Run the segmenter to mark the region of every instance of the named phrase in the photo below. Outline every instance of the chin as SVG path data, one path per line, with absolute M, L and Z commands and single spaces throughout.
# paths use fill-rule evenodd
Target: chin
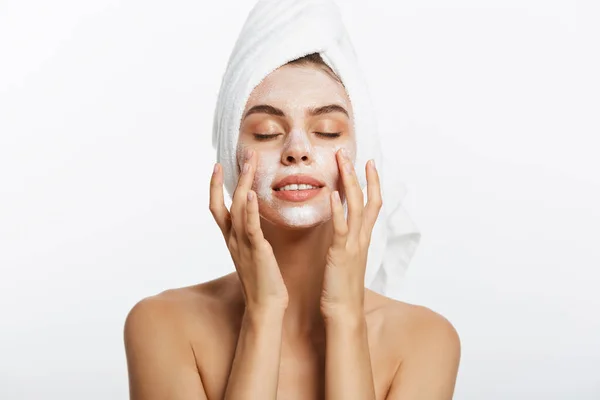
M 329 207 L 329 203 L 325 204 L 321 204 L 318 202 L 314 204 L 309 203 L 292 206 L 287 206 L 275 208 L 267 204 L 261 205 L 260 210 L 261 218 L 278 227 L 294 230 L 312 228 L 320 225 L 330 220 L 332 216 Z
M 287 229 L 292 230 L 300 230 L 313 228 L 321 225 L 331 219 L 319 219 L 314 221 L 305 221 L 299 222 L 295 221 L 293 222 L 282 220 L 277 223 L 277 226 Z

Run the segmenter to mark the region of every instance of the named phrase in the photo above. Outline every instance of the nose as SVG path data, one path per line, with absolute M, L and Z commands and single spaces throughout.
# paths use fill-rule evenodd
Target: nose
M 294 165 L 302 163 L 307 165 L 312 163 L 312 146 L 305 132 L 291 132 L 288 139 L 285 144 L 283 149 L 281 162 L 285 165 Z

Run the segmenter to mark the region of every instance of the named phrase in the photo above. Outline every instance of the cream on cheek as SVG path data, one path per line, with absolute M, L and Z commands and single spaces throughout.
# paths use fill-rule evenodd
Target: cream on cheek
M 259 200 L 261 200 L 271 206 L 274 206 L 274 197 L 272 191 L 272 186 L 279 167 L 280 159 L 279 151 L 274 150 L 260 151 L 254 182 L 254 186 Z

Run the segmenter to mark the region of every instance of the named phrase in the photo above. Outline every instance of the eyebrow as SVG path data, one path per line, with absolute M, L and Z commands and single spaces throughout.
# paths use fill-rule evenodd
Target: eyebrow
M 307 109 L 307 115 L 312 116 L 316 116 L 334 112 L 340 112 L 344 114 L 349 118 L 349 114 L 345 108 L 339 105 L 333 104 L 317 107 L 312 107 Z M 254 106 L 248 110 L 243 119 L 247 117 L 252 114 L 259 113 L 264 113 L 276 116 L 285 117 L 285 113 L 280 109 L 270 105 L 262 104 Z

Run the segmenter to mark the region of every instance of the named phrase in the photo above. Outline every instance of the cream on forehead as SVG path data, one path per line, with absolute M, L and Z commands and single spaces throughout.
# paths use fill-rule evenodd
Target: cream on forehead
M 345 106 L 352 118 L 352 111 L 349 98 L 344 87 L 319 67 L 305 66 L 284 66 L 272 72 L 253 90 L 247 102 L 246 109 L 256 104 L 274 102 L 298 105 L 299 111 L 304 112 L 304 107 L 312 105 L 305 101 L 299 102 L 298 99 L 310 100 L 315 106 L 336 103 Z

